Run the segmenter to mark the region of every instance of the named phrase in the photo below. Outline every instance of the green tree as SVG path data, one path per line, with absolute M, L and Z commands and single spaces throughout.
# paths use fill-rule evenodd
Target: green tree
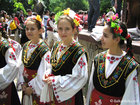
M 100 3 L 100 12 L 101 16 L 103 13 L 107 13 L 109 10 L 110 7 L 111 9 L 111 5 L 110 1 L 112 0 L 101 0 Z
M 61 11 L 69 7 L 70 8 L 75 11 L 78 12 L 76 11 L 83 10 L 88 10 L 88 1 L 86 0 L 50 0 L 49 9 L 51 11 L 56 12 Z

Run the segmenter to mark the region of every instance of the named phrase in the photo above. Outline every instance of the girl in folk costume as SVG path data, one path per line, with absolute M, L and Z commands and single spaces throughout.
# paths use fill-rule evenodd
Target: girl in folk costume
M 134 60 L 132 52 L 132 47 L 131 43 L 132 41 L 129 34 L 127 33 L 127 29 L 125 25 L 117 20 L 118 16 L 117 14 L 108 19 L 107 25 L 104 28 L 102 38 L 101 36 L 102 47 L 104 48 L 108 48 L 108 50 L 101 53 L 95 56 L 93 64 L 90 78 L 89 82 L 89 86 L 87 96 L 87 101 L 86 105 L 139 105 L 139 92 L 137 76 L 138 63 Z M 127 41 L 127 52 L 123 51 L 121 47 L 123 45 L 125 40 Z
M 42 88 L 44 84 L 43 80 L 42 82 L 42 77 L 45 71 L 51 69 L 50 60 L 50 54 L 51 54 L 49 49 L 45 42 L 41 39 L 42 29 L 42 21 L 39 15 L 35 16 L 28 17 L 26 21 L 25 20 L 26 32 L 27 38 L 31 40 L 27 42 L 26 42 L 23 47 L 22 56 L 21 55 L 23 64 L 21 64 L 21 69 L 18 83 L 18 87 L 22 86 L 23 95 L 22 102 L 23 105 L 33 105 L 31 104 L 37 105 L 41 105 L 39 99 L 40 101 L 40 95 Z
M 84 105 L 83 98 L 82 89 L 86 83 L 88 78 L 88 72 L 87 53 L 81 44 L 80 44 L 74 40 L 74 34 L 75 26 L 79 26 L 79 18 L 73 10 L 68 9 L 61 12 L 60 13 L 61 16 L 59 17 L 58 15 L 57 25 L 58 31 L 59 37 L 60 35 L 61 40 L 60 42 L 56 42 L 54 46 L 53 45 L 51 60 L 52 69 L 50 72 L 46 72 L 44 76 L 43 77 L 43 81 L 46 82 L 46 83 L 42 91 L 41 98 L 40 102 L 49 103 L 46 105 Z
M 4 38 L 6 36 L 6 32 L 4 27 L 3 29 L 3 23 L 0 23 L 0 60 L 1 58 L 0 63 L 0 105 L 20 105 L 20 102 L 17 92 L 14 82 L 14 80 L 17 75 L 19 71 L 19 65 L 17 57 L 11 45 L 8 40 Z

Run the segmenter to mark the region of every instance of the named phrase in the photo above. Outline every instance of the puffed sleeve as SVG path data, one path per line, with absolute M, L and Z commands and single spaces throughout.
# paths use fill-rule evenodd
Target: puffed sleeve
M 10 48 L 6 51 L 5 55 L 5 59 L 7 64 L 2 68 L 0 68 L 0 90 L 3 89 L 4 89 L 14 80 L 17 75 L 19 71 L 19 64 L 16 56 L 15 53 L 12 48 Z
M 94 88 L 93 81 L 94 70 L 95 66 L 94 68 L 94 63 L 92 63 L 92 67 L 90 75 L 90 77 L 89 81 L 87 94 L 86 99 L 86 105 L 89 105 L 89 101 L 90 101 L 91 94 Z
M 83 88 L 87 81 L 88 77 L 88 68 L 87 59 L 85 54 L 83 54 L 78 60 L 72 70 L 72 74 L 68 74 L 64 76 L 59 75 L 55 76 L 51 76 L 47 78 L 50 78 L 52 81 L 52 88 L 48 88 L 50 87 L 49 86 L 45 86 L 50 90 L 47 91 L 50 91 L 53 87 L 53 93 L 51 94 L 54 94 L 56 98 L 59 103 L 67 100 L 73 96 L 79 91 Z M 45 100 L 44 98 L 43 102 L 46 103 L 44 102 L 49 102 L 48 98 Z M 41 94 L 47 94 L 45 93 L 41 92 L 43 93 Z M 51 95 L 47 93 L 48 95 L 53 96 Z M 48 85 L 47 83 L 44 85 Z
M 28 84 L 30 86 L 31 86 L 35 93 L 36 94 L 39 96 L 40 96 L 42 88 L 43 88 L 44 84 L 44 82 L 42 80 L 44 74 L 46 70 L 50 71 L 51 70 L 51 66 L 50 62 L 51 52 L 49 51 L 46 53 L 45 54 L 42 59 L 39 67 L 37 71 L 37 73 L 36 77 L 31 80 Z
M 135 69 L 127 78 L 125 85 L 126 89 L 125 88 L 125 92 L 122 99 L 121 104 L 122 105 L 140 105 L 139 89 L 138 79 L 137 74 L 137 70 Z

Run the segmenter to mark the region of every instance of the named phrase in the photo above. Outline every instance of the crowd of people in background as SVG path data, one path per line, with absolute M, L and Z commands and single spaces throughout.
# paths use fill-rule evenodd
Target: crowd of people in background
M 8 35 L 12 37 L 12 34 L 14 34 L 14 40 L 18 42 L 22 45 L 29 40 L 28 39 L 26 36 L 25 29 L 24 21 L 28 18 L 28 17 L 33 15 L 37 15 L 37 13 L 32 11 L 31 9 L 27 9 L 27 15 L 24 15 L 23 11 L 22 10 L 15 12 L 17 13 L 12 13 L 10 16 L 6 11 L 2 10 L 1 11 L 0 15 L 2 19 L 0 20 L 5 24 L 5 28 L 8 34 Z M 42 37 L 45 39 L 47 39 L 47 42 L 49 46 L 53 46 L 52 45 L 54 41 L 59 40 L 58 35 L 57 35 L 53 33 L 57 32 L 57 28 L 55 22 L 55 14 L 57 13 L 51 12 L 48 10 L 44 10 L 44 12 L 41 17 L 43 21 L 42 20 L 44 27 L 44 33 Z M 77 11 L 78 16 L 79 14 L 80 24 L 82 29 L 88 29 L 89 32 L 92 32 L 92 29 L 95 28 L 96 25 L 103 26 L 106 24 L 107 18 L 109 18 L 115 14 L 116 13 L 111 7 L 107 13 L 99 14 L 101 15 L 96 17 L 98 17 L 96 21 L 95 19 L 94 25 L 90 30 L 90 24 L 92 24 L 92 17 L 89 12 L 90 10 L 89 11 L 85 11 L 81 10 Z M 16 27 L 17 28 L 13 29 L 10 26 L 10 25 L 14 20 Z M 53 42 L 52 41 L 53 39 Z

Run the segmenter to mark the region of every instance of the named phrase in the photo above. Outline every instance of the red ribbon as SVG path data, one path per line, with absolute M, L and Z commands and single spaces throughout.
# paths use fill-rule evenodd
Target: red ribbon
M 129 39 L 130 38 L 130 34 L 129 33 L 126 37 L 126 39 Z

